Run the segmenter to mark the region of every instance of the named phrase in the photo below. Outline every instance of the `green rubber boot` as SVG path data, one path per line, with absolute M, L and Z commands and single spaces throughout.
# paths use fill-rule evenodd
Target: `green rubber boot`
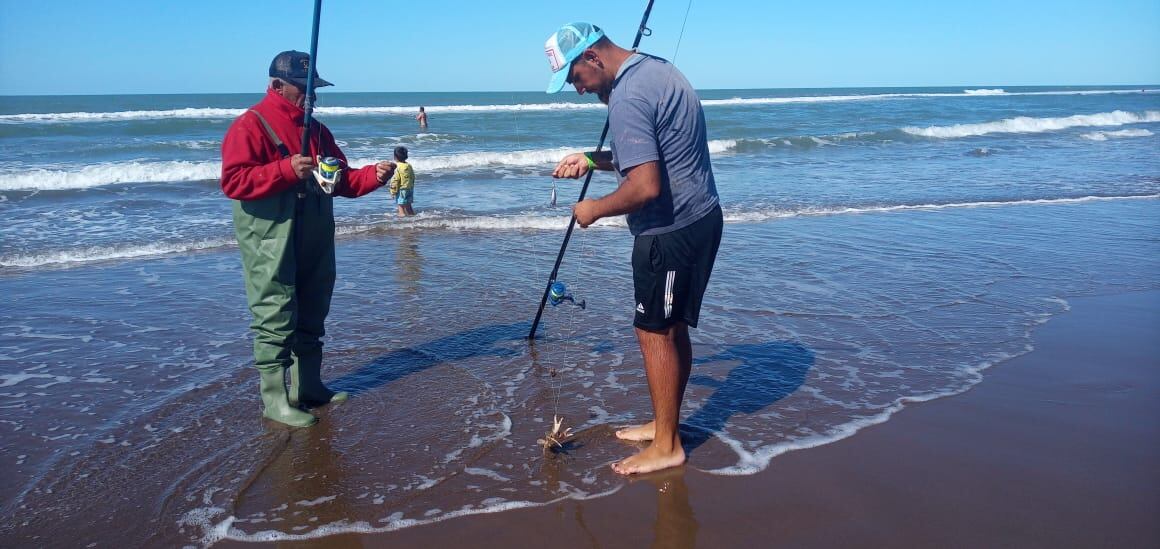
M 280 367 L 266 369 L 260 369 L 260 394 L 264 405 L 263 416 L 271 420 L 295 427 L 307 427 L 317 423 L 317 418 L 311 414 L 291 405 L 288 400 L 284 377 L 284 369 Z
M 321 406 L 329 403 L 346 401 L 349 396 L 347 392 L 333 392 L 322 383 L 320 375 L 322 355 L 320 349 L 318 353 L 295 354 L 290 368 L 291 378 L 289 401 L 291 405 Z

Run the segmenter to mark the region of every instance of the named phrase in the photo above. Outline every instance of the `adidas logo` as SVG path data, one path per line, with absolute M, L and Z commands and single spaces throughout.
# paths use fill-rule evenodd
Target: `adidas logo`
M 645 314 L 645 309 L 643 305 L 643 304 L 638 302 L 637 306 L 636 307 L 636 311 L 641 314 Z

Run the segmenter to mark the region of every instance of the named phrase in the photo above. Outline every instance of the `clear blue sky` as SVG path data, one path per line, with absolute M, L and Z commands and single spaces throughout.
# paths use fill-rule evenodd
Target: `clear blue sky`
M 866 86 L 1160 84 L 1160 0 L 977 0 L 956 2 L 896 0 L 861 1 L 693 0 L 676 61 L 697 88 L 746 88 Z M 269 60 L 282 49 L 308 50 L 313 0 L 91 0 L 0 0 L 0 91 L 1 95 L 250 92 L 264 90 Z M 545 39 L 561 23 L 582 19 L 601 25 L 620 45 L 630 45 L 646 0 L 509 1 L 389 0 L 323 0 L 318 66 L 323 77 L 336 83 L 335 91 L 494 91 L 541 90 L 546 84 L 549 70 L 541 47 Z M 642 50 L 672 59 L 689 1 L 657 0 Z

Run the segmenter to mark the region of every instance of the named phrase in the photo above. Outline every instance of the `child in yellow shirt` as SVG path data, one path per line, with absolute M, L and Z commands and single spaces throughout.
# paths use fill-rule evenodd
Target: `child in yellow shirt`
M 397 168 L 389 184 L 390 193 L 397 205 L 397 212 L 400 217 L 416 215 L 412 207 L 414 183 L 414 174 L 412 166 L 407 162 L 408 154 L 407 148 L 401 146 L 394 148 L 394 156 Z

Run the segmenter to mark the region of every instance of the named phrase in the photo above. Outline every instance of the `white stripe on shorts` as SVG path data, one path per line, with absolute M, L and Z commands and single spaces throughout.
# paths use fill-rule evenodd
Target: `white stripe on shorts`
M 675 271 L 671 270 L 667 272 L 664 299 L 664 318 L 667 319 L 671 317 L 673 301 L 673 287 L 675 279 Z

